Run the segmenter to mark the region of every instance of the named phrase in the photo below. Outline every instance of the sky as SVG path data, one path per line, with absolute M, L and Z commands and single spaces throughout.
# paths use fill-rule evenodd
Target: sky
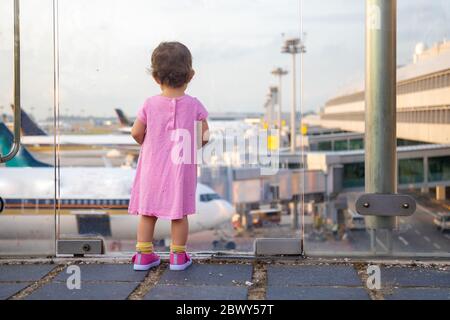
M 120 107 L 133 118 L 146 97 L 160 93 L 147 71 L 152 50 L 162 41 L 181 41 L 192 50 L 196 75 L 187 92 L 199 98 L 211 112 L 262 112 L 269 88 L 279 82 L 270 72 L 276 67 L 282 67 L 292 72 L 292 58 L 279 52 L 284 38 L 300 35 L 300 15 L 303 19 L 307 52 L 304 56 L 303 81 L 303 111 L 318 111 L 328 99 L 364 80 L 364 20 L 365 0 L 303 0 L 302 15 L 298 0 L 59 0 L 60 100 L 61 115 L 74 115 L 114 116 L 113 109 Z M 41 120 L 53 112 L 53 67 L 52 0 L 21 0 L 22 49 L 22 105 Z M 450 0 L 398 0 L 398 64 L 410 64 L 416 43 L 423 42 L 429 45 L 450 37 Z M 7 111 L 12 100 L 13 36 L 12 0 L 1 0 L 0 5 L 0 110 Z M 292 91 L 292 73 L 283 80 L 283 110 L 290 110 Z

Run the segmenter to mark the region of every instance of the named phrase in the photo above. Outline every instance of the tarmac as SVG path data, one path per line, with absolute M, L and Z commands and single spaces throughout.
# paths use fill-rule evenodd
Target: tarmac
M 260 259 L 245 257 L 228 258 L 224 257 L 194 257 L 194 265 L 185 272 L 170 271 L 166 256 L 160 266 L 147 272 L 134 272 L 128 257 L 111 258 L 89 257 L 84 258 L 24 259 L 0 260 L 0 300 L 7 300 L 413 300 L 450 300 L 450 261 L 404 261 L 382 260 L 369 262 L 345 259 L 297 258 L 272 258 Z M 380 271 L 380 288 L 368 288 L 368 266 L 378 266 Z

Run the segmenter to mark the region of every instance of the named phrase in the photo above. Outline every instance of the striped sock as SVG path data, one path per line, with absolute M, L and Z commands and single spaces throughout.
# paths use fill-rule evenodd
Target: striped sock
M 177 254 L 186 252 L 186 245 L 183 245 L 183 246 L 171 244 L 170 248 L 171 252 Z
M 136 247 L 136 251 L 143 254 L 149 254 L 153 253 L 154 248 L 153 247 L 153 243 L 151 242 L 137 242 Z

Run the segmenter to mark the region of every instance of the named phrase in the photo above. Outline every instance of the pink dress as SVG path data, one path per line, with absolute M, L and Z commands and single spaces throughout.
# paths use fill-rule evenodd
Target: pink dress
M 208 113 L 198 99 L 187 95 L 177 98 L 169 98 L 157 95 L 148 99 L 138 112 L 137 119 L 146 124 L 147 128 L 145 139 L 141 148 L 129 204 L 129 213 L 156 217 L 171 220 L 181 219 L 185 216 L 196 213 L 196 204 L 197 168 L 194 157 L 195 141 L 194 131 L 196 121 L 201 121 L 207 119 Z M 189 133 L 191 142 L 185 141 Z

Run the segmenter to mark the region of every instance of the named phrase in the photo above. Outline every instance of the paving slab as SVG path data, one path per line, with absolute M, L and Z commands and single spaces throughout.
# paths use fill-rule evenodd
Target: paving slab
M 381 269 L 381 277 L 382 285 L 404 287 L 423 287 L 446 288 L 450 288 L 450 271 L 442 271 L 434 269 L 403 267 L 397 267 L 385 268 L 387 267 Z
M 327 286 L 331 287 L 333 286 L 362 287 L 363 285 L 355 269 L 351 266 L 294 266 L 278 265 L 276 266 L 268 266 L 267 272 L 268 276 L 268 286 Z
M 286 286 L 282 287 L 278 286 L 271 286 L 267 288 L 266 298 L 269 300 L 370 300 L 370 297 L 366 290 L 362 288 L 325 287 L 290 287 Z
M 31 282 L 39 280 L 56 267 L 55 265 L 43 264 L 39 265 L 0 265 L 0 282 Z
M 138 285 L 138 283 L 130 282 L 121 282 L 119 283 L 82 283 L 80 290 L 69 290 L 65 283 L 50 283 L 38 289 L 26 298 L 26 300 L 125 300 Z
M 32 283 L 0 283 L 0 300 L 5 300 L 9 298 L 17 293 L 30 285 Z
M 166 270 L 159 281 L 159 284 L 164 285 L 173 285 L 196 286 L 206 285 L 211 286 L 233 286 L 241 284 L 244 285 L 246 281 L 251 281 L 252 275 L 252 265 L 237 265 L 225 264 L 221 265 L 217 264 L 193 264 L 190 268 L 185 271 L 181 272 Z
M 248 291 L 246 287 L 218 286 L 185 286 L 163 285 L 157 285 L 143 298 L 146 300 L 247 300 Z
M 148 272 L 137 272 L 132 269 L 132 265 L 126 264 L 93 264 L 89 265 L 79 265 L 81 272 L 81 281 L 84 282 L 100 281 L 109 282 L 141 282 L 146 276 Z M 65 282 L 72 274 L 67 273 L 67 269 L 65 269 L 55 277 L 54 281 L 59 282 Z
M 384 294 L 385 300 L 450 300 L 450 289 L 446 288 L 400 288 L 395 290 L 393 294 L 389 295 Z

